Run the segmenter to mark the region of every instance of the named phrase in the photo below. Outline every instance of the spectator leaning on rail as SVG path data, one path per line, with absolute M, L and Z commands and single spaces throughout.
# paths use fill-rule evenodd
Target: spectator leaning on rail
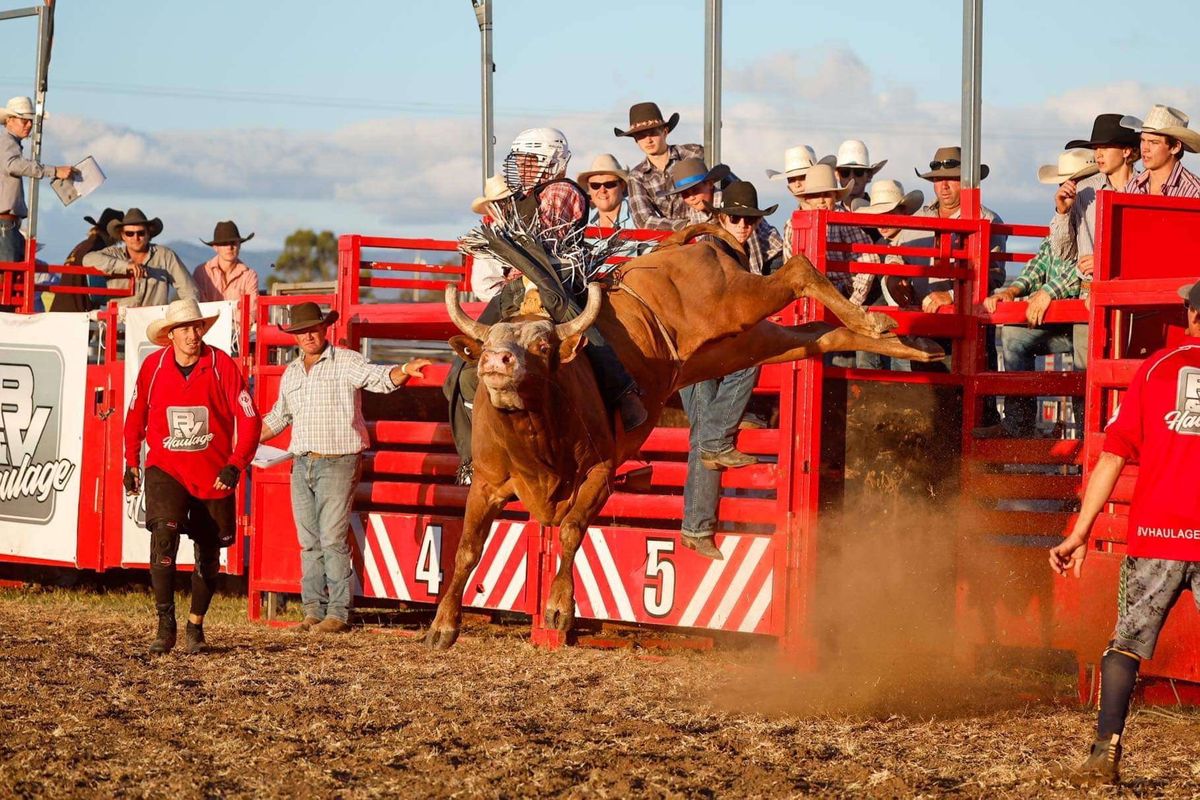
M 13 97 L 0 112 L 7 134 L 0 137 L 0 162 L 3 168 L 0 172 L 0 262 L 24 261 L 26 244 L 19 227 L 28 214 L 22 177 L 67 179 L 74 172 L 71 166 L 44 166 L 24 157 L 22 151 L 22 141 L 31 135 L 35 115 L 32 100 L 26 97 Z
M 301 593 L 304 615 L 300 630 L 332 634 L 347 631 L 352 601 L 353 568 L 348 541 L 349 513 L 361 469 L 362 453 L 370 444 L 361 408 L 360 389 L 387 394 L 417 376 L 430 361 L 418 358 L 401 365 L 372 365 L 357 351 L 332 346 L 327 337 L 327 327 L 337 319 L 336 311 L 323 316 L 317 304 L 309 302 L 295 306 L 282 330 L 293 335 L 301 353 L 283 371 L 277 402 L 263 420 L 261 440 L 265 442 L 292 426 L 289 450 L 294 456 L 291 479 L 292 511 L 301 551 Z
M 109 278 L 107 284 L 110 289 L 127 289 L 131 278 L 134 284 L 133 295 L 117 300 L 119 306 L 132 307 L 164 305 L 168 302 L 171 289 L 175 289 L 179 299 L 195 299 L 198 295 L 195 283 L 177 255 L 169 248 L 151 244 L 151 240 L 162 232 L 163 224 L 159 218 L 149 219 L 139 208 L 131 208 L 121 218 L 110 221 L 107 228 L 110 239 L 124 244 L 114 244 L 101 250 L 83 255 L 83 265 L 97 268 L 109 275 L 120 275 L 129 277 Z
M 628 183 L 630 211 L 635 227 L 669 231 L 677 227 L 675 222 L 686 215 L 682 198 L 668 191 L 671 187 L 668 172 L 672 165 L 686 158 L 704 159 L 704 147 L 698 144 L 668 145 L 667 137 L 679 122 L 679 113 L 674 113 L 665 121 L 658 105 L 649 101 L 632 105 L 629 111 L 629 127 L 625 130 L 614 128 L 616 137 L 632 137 L 647 157 L 630 170 Z
M 1200 608 L 1200 493 L 1195 490 L 1195 465 L 1200 462 L 1200 282 L 1179 289 L 1185 301 L 1187 336 L 1180 345 L 1154 353 L 1141 364 L 1106 431 L 1102 452 L 1084 490 L 1081 509 L 1069 536 L 1050 551 L 1050 565 L 1057 574 L 1080 576 L 1087 553 L 1091 527 L 1109 499 L 1127 461 L 1138 463 L 1138 473 L 1128 514 L 1126 556 L 1120 570 L 1117 625 L 1102 659 L 1097 732 L 1088 759 L 1070 775 L 1080 781 L 1118 782 L 1122 750 L 1121 737 L 1141 660 L 1152 658 L 1165 619 L 1185 588 L 1190 588 L 1193 600 Z
M 899 215 L 910 216 L 924 203 L 923 191 L 915 190 L 906 193 L 899 182 L 891 180 L 876 180 L 869 185 L 867 194 L 871 199 L 870 204 L 858 206 L 857 213 L 876 215 Z M 908 307 L 917 306 L 911 278 L 902 276 L 882 276 L 878 283 L 879 302 L 895 307 Z M 893 245 L 897 243 L 903 230 L 897 227 L 880 227 L 875 230 L 879 233 L 876 244 Z M 862 368 L 883 368 L 885 364 L 884 358 L 875 354 L 857 352 L 855 365 Z M 898 371 L 911 371 L 912 367 L 910 360 L 891 358 L 889 367 Z M 886 256 L 885 263 L 903 264 L 908 263 L 902 256 Z
M 201 302 L 228 300 L 235 301 L 247 296 L 252 303 L 257 300 L 259 293 L 258 275 L 239 258 L 241 245 L 255 236 L 254 232 L 243 238 L 235 222 L 227 220 L 216 223 L 212 239 L 203 243 L 213 247 L 215 254 L 211 259 L 195 268 L 193 276 Z
M 100 250 L 111 245 L 113 241 L 108 234 L 107 226 L 110 221 L 121 218 L 121 211 L 111 208 L 106 208 L 98 219 L 86 215 L 83 219 L 91 225 L 87 237 L 73 248 L 63 263 L 68 266 L 80 266 L 84 255 Z M 86 312 L 95 308 L 98 304 L 86 294 L 75 294 L 55 294 L 49 310 L 55 312 Z M 87 276 L 63 274 L 61 278 L 60 286 L 86 287 L 91 285 Z
M 1052 301 L 1077 298 L 1080 294 L 1081 279 L 1074 260 L 1060 258 L 1054 254 L 1051 239 L 1047 237 L 1016 279 L 984 300 L 983 307 L 989 313 L 994 313 L 1000 302 L 1010 302 L 1027 296 L 1026 325 L 1004 325 L 999 328 L 1000 346 L 1005 371 L 1029 372 L 1034 370 L 1036 356 L 1064 353 L 1072 354 L 1073 370 L 1086 370 L 1088 337 L 1087 324 L 1043 324 L 1046 311 Z M 1077 148 L 1062 152 L 1056 165 L 1044 165 L 1037 171 L 1040 183 L 1061 185 L 1090 178 L 1099 172 L 1092 150 Z M 1034 397 L 1007 396 L 1003 422 L 974 431 L 977 437 L 1010 436 L 1025 439 L 1034 433 Z M 1082 422 L 1083 398 L 1076 398 L 1073 402 L 1076 423 Z
M 193 541 L 196 556 L 184 650 L 196 653 L 206 648 L 203 623 L 218 578 L 220 549 L 232 545 L 236 539 L 235 486 L 257 447 L 261 420 L 239 370 L 228 354 L 201 341 L 217 317 L 204 317 L 195 299 L 177 300 L 167 308 L 165 319 L 151 322 L 146 332 L 150 341 L 163 347 L 143 361 L 125 421 L 125 489 L 128 494 L 146 493 L 146 522 L 150 535 L 150 574 L 158 617 L 157 635 L 149 650 L 153 653 L 170 652 L 176 641 L 174 582 L 180 533 L 186 533 Z M 147 445 L 144 479 L 139 466 L 143 439 Z
M 1200 197 L 1200 178 L 1182 166 L 1183 152 L 1200 153 L 1200 134 L 1188 128 L 1189 116 L 1177 109 L 1163 105 L 1154 105 L 1144 121 L 1128 116 L 1122 118 L 1121 124 L 1140 133 L 1140 147 L 1144 171 L 1130 179 L 1124 190 L 1129 193 L 1194 198 Z
M 840 183 L 846 188 L 847 193 L 842 202 L 846 210 L 857 210 L 857 206 L 870 204 L 870 197 L 867 191 L 867 185 L 886 164 L 887 160 L 871 163 L 866 144 L 860 140 L 845 140 L 839 145 L 836 156 L 836 173 Z
M 588 193 L 593 212 L 588 222 L 589 226 L 609 230 L 626 230 L 634 228 L 626 200 L 629 174 L 612 154 L 602 154 L 593 161 L 589 170 L 579 173 L 575 181 Z M 649 249 L 648 245 L 628 240 L 615 255 L 631 257 Z

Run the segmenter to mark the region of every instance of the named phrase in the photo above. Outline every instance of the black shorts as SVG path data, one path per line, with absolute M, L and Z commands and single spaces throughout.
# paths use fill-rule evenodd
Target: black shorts
M 142 488 L 146 495 L 146 528 L 152 531 L 156 523 L 165 523 L 171 530 L 188 535 L 195 543 L 214 543 L 221 547 L 231 546 L 236 541 L 236 490 L 227 497 L 216 499 L 200 499 L 193 496 L 174 477 L 157 467 L 148 467 Z

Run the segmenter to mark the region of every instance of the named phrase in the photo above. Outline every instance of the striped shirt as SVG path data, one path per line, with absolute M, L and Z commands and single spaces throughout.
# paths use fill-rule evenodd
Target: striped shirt
M 1161 187 L 1161 196 L 1177 197 L 1200 198 L 1200 178 L 1188 170 L 1184 168 L 1181 161 L 1176 161 L 1171 173 Z M 1123 190 L 1128 193 L 1146 195 L 1151 194 L 1151 174 L 1148 169 L 1132 177 Z
M 1076 182 L 1076 198 L 1067 215 L 1056 213 L 1050 224 L 1050 242 L 1055 258 L 1077 261 L 1080 257 L 1094 254 L 1096 202 L 1099 192 L 1114 189 L 1109 177 L 1102 172 Z
M 1027 296 L 1040 289 L 1045 291 L 1053 300 L 1077 298 L 1080 294 L 1081 279 L 1077 270 L 1075 260 L 1060 258 L 1054 254 L 1050 238 L 1045 238 L 1042 242 L 1034 258 L 1027 262 L 1021 273 L 1008 285 L 1018 290 L 1018 296 Z
M 631 169 L 627 183 L 630 212 L 636 228 L 660 230 L 671 230 L 678 227 L 680 221 L 687 217 L 687 207 L 680 194 L 666 195 L 666 191 L 673 188 L 668 173 L 670 166 L 679 161 L 689 158 L 704 158 L 704 147 L 698 144 L 668 145 L 668 160 L 662 171 L 655 168 L 647 158 Z
M 327 455 L 343 455 L 359 453 L 370 445 L 361 405 L 361 389 L 379 393 L 389 393 L 398 387 L 390 379 L 391 365 L 373 365 L 356 351 L 327 345 L 316 362 L 306 372 L 303 353 L 289 364 L 283 374 L 276 403 L 263 420 L 263 428 L 275 436 L 292 424 L 293 429 L 289 447 L 290 452 L 300 455 L 311 452 Z
M 868 273 L 851 273 L 830 270 L 827 265 L 826 276 L 838 291 L 854 303 L 860 305 L 865 303 L 872 287 L 876 276 Z M 873 244 L 871 237 L 861 228 L 856 226 L 829 224 L 827 228 L 826 243 L 851 244 Z M 827 255 L 827 261 L 860 261 L 870 263 L 882 263 L 878 254 L 831 252 Z M 784 230 L 785 258 L 794 255 L 792 220 L 790 214 Z

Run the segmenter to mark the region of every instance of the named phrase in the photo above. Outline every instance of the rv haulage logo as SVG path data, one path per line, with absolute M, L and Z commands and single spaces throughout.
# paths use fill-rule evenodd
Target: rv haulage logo
M 65 489 L 75 469 L 75 464 L 68 459 L 59 457 L 58 426 L 53 402 L 46 404 L 48 396 L 58 398 L 62 375 L 62 360 L 57 351 L 46 349 L 29 349 L 30 363 L 0 363 L 0 498 L 0 502 L 20 504 L 21 508 L 5 506 L 0 512 L 0 517 L 14 516 L 20 519 L 48 520 L 53 514 L 52 492 L 60 492 Z M 47 367 L 40 372 L 35 372 L 35 366 Z M 22 513 L 28 506 L 33 513 Z

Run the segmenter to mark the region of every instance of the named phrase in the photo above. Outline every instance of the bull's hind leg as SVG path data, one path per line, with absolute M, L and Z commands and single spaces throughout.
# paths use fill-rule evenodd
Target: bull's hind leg
M 573 625 L 575 614 L 573 563 L 589 523 L 610 496 L 611 472 L 606 464 L 592 469 L 579 489 L 578 498 L 559 526 L 559 537 L 562 550 L 560 564 L 551 585 L 544 611 L 544 626 L 566 635 Z
M 866 311 L 862 307 L 852 303 L 837 290 L 824 274 L 818 271 L 803 254 L 797 254 L 789 259 L 782 267 L 766 279 L 786 282 L 792 289 L 797 298 L 803 297 L 815 299 L 827 308 L 845 325 L 851 330 L 869 337 L 879 337 L 887 335 L 896 325 L 895 320 L 884 314 Z
M 471 485 L 464 515 L 463 530 L 456 553 L 453 576 L 443 590 L 435 618 L 426 636 L 426 644 L 430 649 L 444 650 L 452 646 L 457 639 L 461 625 L 462 602 L 467 580 L 480 559 L 487 534 L 508 498 L 483 482 L 476 482 Z

